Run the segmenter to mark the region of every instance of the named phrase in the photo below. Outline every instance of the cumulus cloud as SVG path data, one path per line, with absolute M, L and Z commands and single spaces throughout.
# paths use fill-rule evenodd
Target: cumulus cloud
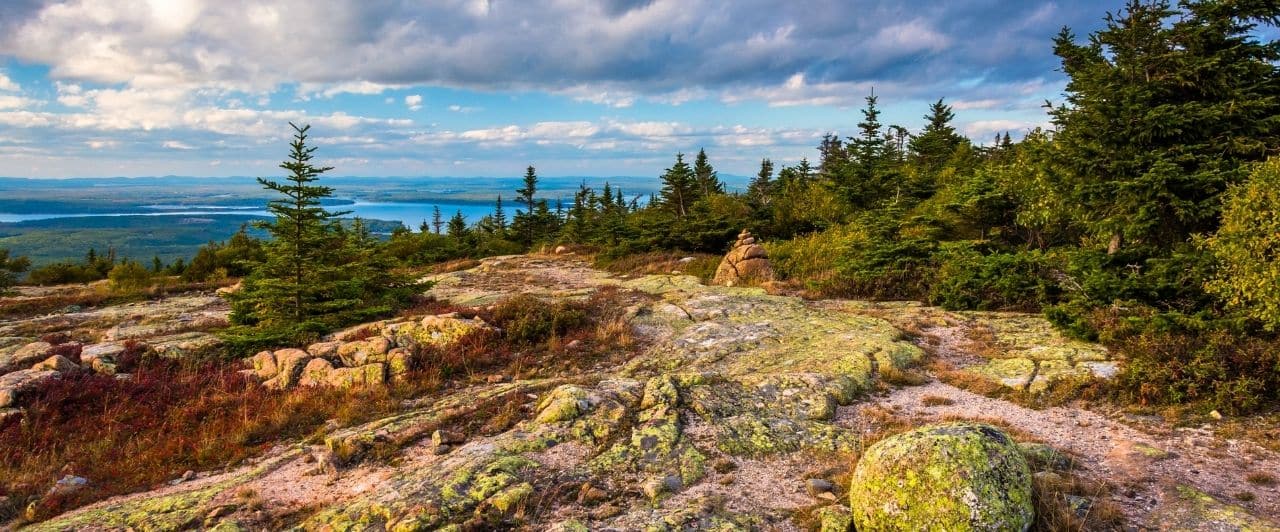
M 580 97 L 612 106 L 626 106 L 634 97 L 589 89 L 625 84 L 630 91 L 650 96 L 696 86 L 716 91 L 737 86 L 771 86 L 802 72 L 812 84 L 887 82 L 938 87 L 978 72 L 1016 80 L 1052 68 L 1047 39 L 1060 24 L 1091 25 L 1110 2 L 1090 0 L 1081 9 L 1055 10 L 1052 3 L 920 0 L 803 3 L 778 0 L 742 0 L 731 5 L 712 0 L 493 2 L 485 0 L 443 2 L 328 0 L 287 0 L 266 5 L 254 0 L 188 0 L 161 2 L 104 3 L 99 0 L 72 0 L 13 11 L 0 53 L 51 66 L 55 78 L 152 86 L 196 83 L 260 89 L 286 83 L 333 85 L 317 92 L 377 94 L 389 86 L 424 84 L 489 89 L 567 90 L 565 79 L 582 86 Z
M 10 78 L 7 75 L 4 71 L 0 71 L 0 92 L 19 92 L 21 89 L 20 85 L 15 82 Z
M 404 100 L 407 107 L 411 110 L 416 111 L 422 109 L 422 103 L 423 99 L 421 95 L 415 94 L 406 96 Z

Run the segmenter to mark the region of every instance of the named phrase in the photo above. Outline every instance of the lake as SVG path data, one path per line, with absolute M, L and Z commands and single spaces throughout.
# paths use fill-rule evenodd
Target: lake
M 333 211 L 353 211 L 345 216 L 401 222 L 415 232 L 422 222 L 431 220 L 434 208 L 438 206 L 445 221 L 460 211 L 470 224 L 493 212 L 493 205 L 442 201 L 438 202 L 378 202 L 356 201 L 352 204 L 328 207 Z M 0 213 L 0 223 L 8 223 L 49 219 L 112 216 L 215 215 L 230 215 L 267 216 L 267 210 L 260 208 L 194 207 L 178 205 L 151 206 L 155 212 L 131 212 L 80 214 L 24 214 Z M 514 206 L 504 206 L 508 219 L 514 216 Z

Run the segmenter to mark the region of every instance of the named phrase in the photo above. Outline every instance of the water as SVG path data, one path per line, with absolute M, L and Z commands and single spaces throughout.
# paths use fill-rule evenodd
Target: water
M 378 202 L 356 201 L 352 204 L 328 207 L 332 211 L 353 211 L 345 216 L 400 222 L 415 231 L 424 220 L 431 222 L 434 207 L 438 206 L 445 222 L 457 212 L 461 212 L 469 225 L 494 212 L 492 205 L 450 202 Z M 0 213 L 0 223 L 7 223 L 64 218 L 101 217 L 190 215 L 188 216 L 219 215 L 267 216 L 268 212 L 262 208 L 234 208 L 211 206 L 150 205 L 154 212 L 103 213 L 85 214 L 22 214 Z M 514 215 L 513 207 L 505 207 L 508 220 Z

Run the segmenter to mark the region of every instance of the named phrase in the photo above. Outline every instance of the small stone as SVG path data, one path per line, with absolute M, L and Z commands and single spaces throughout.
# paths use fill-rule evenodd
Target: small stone
M 590 514 L 591 518 L 597 520 L 606 520 L 617 516 L 625 512 L 622 508 L 611 503 L 605 503 L 593 510 Z
M 554 249 L 554 253 L 558 255 L 566 253 L 569 249 L 565 246 L 562 245 L 558 246 Z
M 581 346 L 581 341 L 576 339 L 571 341 L 565 346 L 569 349 L 576 349 Z
M 581 486 L 577 500 L 581 504 L 593 504 L 606 500 L 608 495 L 605 491 L 597 487 L 590 482 L 586 482 Z
M 1220 420 L 1223 419 L 1223 415 L 1218 411 L 1214 410 L 1209 413 L 1210 417 L 1216 420 Z
M 57 481 L 49 493 L 52 495 L 66 495 L 77 491 L 83 488 L 89 484 L 89 480 L 82 477 L 71 475 L 66 475 Z
M 724 474 L 720 477 L 719 482 L 722 485 L 730 485 L 736 482 L 736 475 L 732 473 L 727 473 L 729 474 Z
M 656 499 L 664 494 L 678 492 L 683 485 L 679 477 L 672 475 L 660 478 L 653 478 L 645 482 L 642 487 L 642 491 L 649 499 Z
M 494 374 L 486 376 L 486 382 L 490 384 L 496 384 L 500 383 L 507 382 L 508 378 L 507 376 L 499 374 Z
M 818 497 L 823 494 L 828 494 L 834 492 L 835 486 L 833 483 L 824 479 L 816 478 L 806 479 L 806 490 L 809 495 L 813 497 Z
M 193 470 L 187 470 L 181 477 L 183 481 L 190 481 L 195 479 L 197 475 Z
M 68 372 L 78 370 L 79 366 L 67 358 L 61 355 L 54 355 L 32 366 L 31 370 L 40 371 L 44 371 L 49 370 L 61 372 Z
M 437 429 L 432 433 L 431 438 L 432 444 L 437 446 L 463 443 L 466 439 L 465 435 L 455 431 L 441 429 Z

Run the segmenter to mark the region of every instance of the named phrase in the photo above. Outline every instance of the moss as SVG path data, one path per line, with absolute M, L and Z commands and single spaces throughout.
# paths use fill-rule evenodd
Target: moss
M 585 413 L 589 406 L 586 400 L 587 392 L 578 387 L 571 385 L 565 385 L 557 388 L 541 401 L 539 407 L 539 412 L 535 419 L 535 423 L 543 424 L 569 421 Z
M 219 494 L 260 477 L 301 455 L 299 450 L 290 450 L 255 467 L 243 471 L 213 485 L 163 496 L 130 500 L 80 512 L 75 512 L 23 529 L 34 531 L 51 531 L 78 530 L 88 528 L 129 528 L 140 531 L 157 531 L 186 529 L 200 523 L 208 513 L 210 502 Z
M 1031 475 L 1025 459 L 1016 444 L 1004 433 L 993 427 L 979 424 L 954 423 L 929 426 L 885 439 L 868 449 L 856 468 L 850 488 L 850 501 L 856 527 L 859 531 L 890 530 L 1028 530 L 1033 518 Z
M 533 486 L 528 483 L 521 483 L 507 487 L 489 497 L 485 502 L 485 507 L 490 508 L 501 516 L 511 515 L 520 503 L 533 494 L 534 490 Z
M 818 532 L 851 532 L 853 529 L 853 517 L 850 511 L 847 507 L 833 505 L 821 508 L 815 512 L 816 527 Z
M 1169 453 L 1167 451 L 1144 444 L 1138 443 L 1133 446 L 1133 449 L 1137 451 L 1146 457 L 1156 460 L 1163 459 L 1169 457 Z
M 1190 486 L 1179 485 L 1165 492 L 1165 504 L 1161 505 L 1151 516 L 1151 522 L 1159 523 L 1167 530 L 1226 530 L 1249 531 L 1271 531 L 1280 530 L 1280 526 L 1250 514 L 1242 507 L 1220 501 L 1213 497 Z

